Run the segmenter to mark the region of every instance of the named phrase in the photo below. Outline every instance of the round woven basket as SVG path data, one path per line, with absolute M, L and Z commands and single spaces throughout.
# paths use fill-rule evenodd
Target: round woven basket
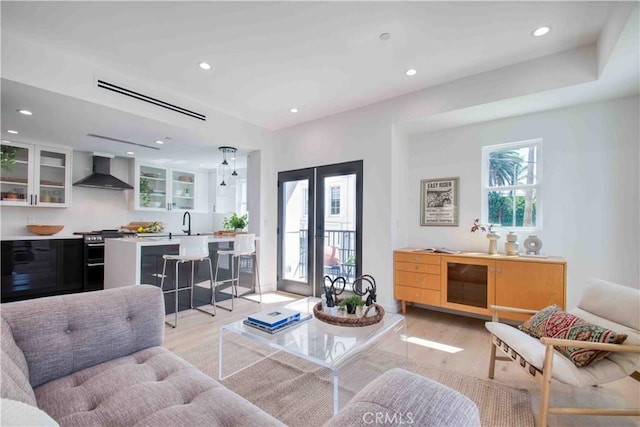
M 321 321 L 331 324 L 339 326 L 360 327 L 375 324 L 380 322 L 384 316 L 385 312 L 382 306 L 374 303 L 367 308 L 361 317 L 357 317 L 356 315 L 344 316 L 335 316 L 325 313 L 322 309 L 322 303 L 320 302 L 313 307 L 314 316 Z M 377 313 L 373 316 L 368 316 L 369 311 L 373 308 Z

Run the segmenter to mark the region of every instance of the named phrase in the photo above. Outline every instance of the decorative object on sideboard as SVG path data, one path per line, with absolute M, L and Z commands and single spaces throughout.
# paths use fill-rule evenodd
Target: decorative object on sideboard
M 497 246 L 497 240 L 501 237 L 498 233 L 492 230 L 492 227 L 497 226 L 497 224 L 490 224 L 487 226 L 481 224 L 479 218 L 476 218 L 471 228 L 471 233 L 479 230 L 483 232 L 487 232 L 486 236 L 489 241 L 489 246 L 488 255 L 495 255 L 498 253 Z
M 511 256 L 517 256 L 519 253 L 519 244 L 517 241 L 517 234 L 514 232 L 509 232 L 506 237 L 505 247 L 505 251 L 506 255 Z
M 527 255 L 528 254 L 540 255 L 540 250 L 542 247 L 542 243 L 540 239 L 535 235 L 530 235 L 524 242 L 524 247 Z
M 31 232 L 38 235 L 45 236 L 53 235 L 61 231 L 64 227 L 64 225 L 42 225 L 30 224 L 25 227 Z
M 458 184 L 459 178 L 453 178 L 427 179 L 421 180 L 420 191 L 421 226 L 458 226 Z

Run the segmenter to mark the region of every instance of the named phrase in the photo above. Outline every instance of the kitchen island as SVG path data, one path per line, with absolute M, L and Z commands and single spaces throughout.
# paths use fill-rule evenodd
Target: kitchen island
M 143 237 L 106 239 L 105 247 L 104 289 L 109 289 L 132 285 L 144 284 L 161 285 L 163 264 L 163 255 L 174 255 L 179 253 L 180 236 L 170 238 L 166 237 Z M 209 289 L 209 276 L 208 265 L 203 262 L 196 262 L 194 269 L 195 279 L 194 305 L 198 306 L 209 303 L 211 297 Z M 234 236 L 209 236 L 209 252 L 214 274 L 217 260 L 217 251 L 233 249 Z M 254 288 L 254 272 L 255 266 L 252 259 L 242 259 L 240 271 L 240 283 L 243 289 L 249 287 Z M 220 260 L 218 276 L 218 281 L 226 280 L 231 278 L 231 257 L 223 256 Z M 191 263 L 180 264 L 179 271 L 179 283 L 180 287 L 189 285 L 191 271 Z M 168 262 L 164 287 L 166 291 L 173 287 L 175 268 L 174 262 Z M 230 298 L 230 283 L 222 284 L 216 294 L 216 301 L 220 301 Z M 189 308 L 189 292 L 181 292 L 179 302 L 180 310 Z M 165 298 L 167 314 L 172 313 L 174 304 L 173 294 L 166 294 Z

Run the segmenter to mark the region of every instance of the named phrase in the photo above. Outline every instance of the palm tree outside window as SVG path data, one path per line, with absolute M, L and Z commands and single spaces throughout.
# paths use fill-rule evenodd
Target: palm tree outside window
M 531 140 L 483 147 L 483 185 L 482 214 L 483 222 L 500 225 L 513 230 L 522 229 L 532 230 L 541 228 L 542 223 L 541 182 L 542 139 Z

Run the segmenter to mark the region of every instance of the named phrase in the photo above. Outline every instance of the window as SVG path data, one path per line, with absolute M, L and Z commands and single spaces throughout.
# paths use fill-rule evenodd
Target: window
M 330 189 L 330 215 L 340 215 L 340 187 L 338 186 L 332 186 Z
M 247 183 L 246 179 L 238 179 L 236 187 L 236 211 L 240 217 L 241 216 L 247 213 Z
M 483 183 L 482 206 L 482 223 L 496 224 L 513 229 L 542 229 L 541 176 L 542 140 L 538 139 L 526 141 L 483 147 Z

